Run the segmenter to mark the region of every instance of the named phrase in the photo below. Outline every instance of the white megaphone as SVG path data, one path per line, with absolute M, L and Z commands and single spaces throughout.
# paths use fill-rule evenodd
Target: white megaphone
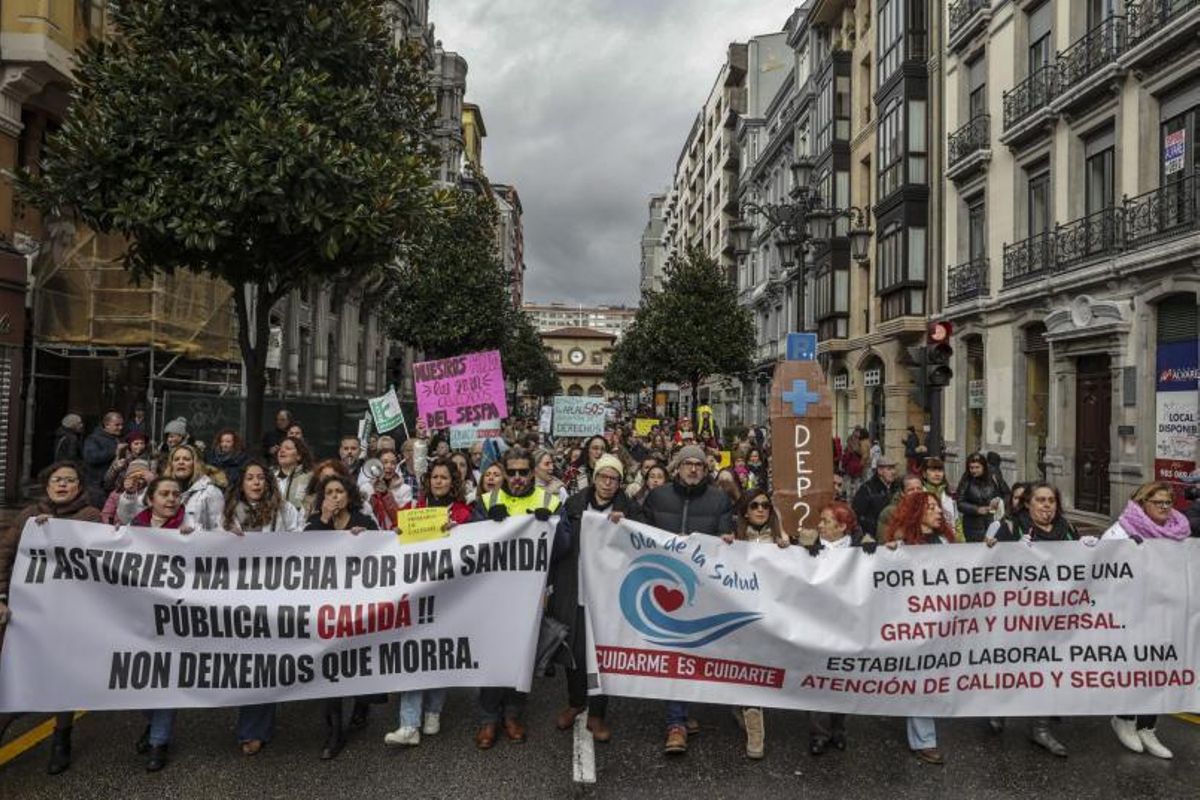
M 361 474 L 373 483 L 383 476 L 385 468 L 380 459 L 376 458 L 371 458 L 364 462 L 361 469 Z

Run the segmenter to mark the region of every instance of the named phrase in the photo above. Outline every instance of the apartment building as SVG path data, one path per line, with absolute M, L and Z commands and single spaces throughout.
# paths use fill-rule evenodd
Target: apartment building
M 583 328 L 606 333 L 615 338 L 621 337 L 632 324 L 636 314 L 636 309 L 624 306 L 603 305 L 589 306 L 556 302 L 548 303 L 526 303 L 523 307 L 530 317 L 536 329 L 543 333 L 565 328 Z
M 945 110 L 946 154 L 945 318 L 954 323 L 955 379 L 943 410 L 947 439 L 963 443 L 958 459 L 974 449 L 1000 452 L 1010 478 L 1047 478 L 1061 489 L 1065 505 L 1082 518 L 1106 519 L 1119 511 L 1136 485 L 1155 478 L 1177 480 L 1196 467 L 1200 280 L 1200 193 L 1200 4 L 1157 0 L 1036 0 L 995 3 L 985 0 L 958 0 L 946 6 Z
M 648 217 L 640 242 L 639 279 L 639 290 L 641 294 L 651 291 L 661 291 L 665 277 L 665 268 L 667 259 L 664 235 L 666 222 L 664 214 L 668 196 L 665 192 L 651 196 L 648 203 Z

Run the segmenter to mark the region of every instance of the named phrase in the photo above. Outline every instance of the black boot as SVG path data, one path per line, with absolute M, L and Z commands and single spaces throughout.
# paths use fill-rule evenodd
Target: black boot
M 50 760 L 47 769 L 48 774 L 57 775 L 69 768 L 71 761 L 71 743 L 72 727 L 68 726 L 63 728 L 56 727 L 52 735 Z
M 167 764 L 167 757 L 168 745 L 153 745 L 149 746 L 149 753 L 146 765 L 146 772 L 156 772 L 162 770 Z
M 143 755 L 149 752 L 150 748 L 149 738 L 150 736 L 150 726 L 147 724 L 135 745 L 135 749 L 138 754 Z
M 359 729 L 365 727 L 367 723 L 370 706 L 366 700 L 360 699 L 355 699 L 353 705 L 349 725 L 350 729 Z
M 342 713 L 339 701 L 336 709 L 331 708 L 326 711 L 327 736 L 320 753 L 321 760 L 330 760 L 336 757 L 344 747 L 345 741 L 342 725 Z

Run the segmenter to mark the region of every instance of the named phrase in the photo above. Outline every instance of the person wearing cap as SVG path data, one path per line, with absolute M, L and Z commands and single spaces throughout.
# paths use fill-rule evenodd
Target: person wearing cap
M 604 454 L 594 464 L 591 484 L 568 498 L 563 508 L 555 535 L 553 556 L 549 584 L 553 587 L 546 613 L 570 628 L 566 642 L 572 653 L 575 667 L 566 669 L 568 704 L 558 715 L 556 722 L 558 730 L 571 730 L 578 715 L 587 712 L 587 727 L 596 742 L 608 742 L 611 737 L 611 729 L 606 722 L 607 697 L 588 695 L 586 660 L 586 615 L 579 589 L 580 536 L 582 529 L 582 516 L 586 510 L 606 513 L 614 521 L 626 518 L 641 521 L 642 514 L 636 503 L 621 489 L 624 478 L 624 464 L 614 454 Z
M 945 477 L 945 469 L 944 462 L 938 457 L 929 457 L 924 459 L 921 470 L 921 475 L 925 491 L 938 496 L 942 506 L 944 519 L 956 535 L 958 541 L 964 541 L 961 518 Z
M 678 535 L 687 535 L 693 533 L 720 536 L 733 533 L 734 527 L 731 501 L 726 493 L 707 481 L 707 463 L 704 449 L 692 443 L 681 448 L 675 461 L 674 481 L 650 492 L 642 508 L 648 524 Z M 666 713 L 667 735 L 663 753 L 671 755 L 681 754 L 687 751 L 687 704 L 673 701 L 667 704 Z
M 78 414 L 70 413 L 62 418 L 60 426 L 56 432 L 52 461 L 65 461 L 78 462 L 82 461 L 82 437 L 84 429 L 84 424 L 82 419 Z
M 896 460 L 882 454 L 877 460 L 873 475 L 859 487 L 853 498 L 852 507 L 863 530 L 864 535 L 869 536 L 876 541 L 880 539 L 877 524 L 880 514 L 886 508 L 894 494 L 898 492 L 900 487 L 896 479 Z

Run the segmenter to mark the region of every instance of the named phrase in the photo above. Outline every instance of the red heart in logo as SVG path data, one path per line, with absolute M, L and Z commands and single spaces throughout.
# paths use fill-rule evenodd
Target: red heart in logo
M 685 599 L 684 595 L 681 591 L 661 585 L 656 585 L 653 591 L 653 596 L 655 600 L 662 609 L 668 613 L 672 612 L 681 607 Z

